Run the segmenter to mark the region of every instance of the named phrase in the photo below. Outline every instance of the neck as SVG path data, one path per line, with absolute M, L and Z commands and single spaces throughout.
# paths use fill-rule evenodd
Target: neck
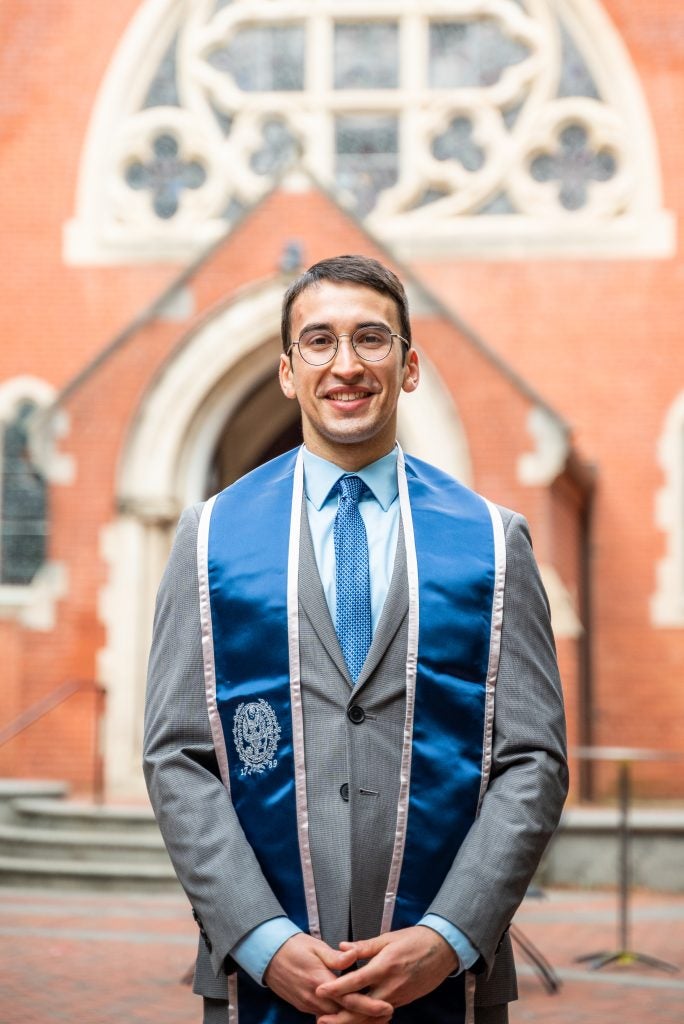
M 375 462 L 391 452 L 395 444 L 395 440 L 376 445 L 361 444 L 335 445 L 328 445 L 320 443 L 317 437 L 313 441 L 305 436 L 304 441 L 308 450 L 313 454 L 334 464 L 347 472 L 355 472 Z

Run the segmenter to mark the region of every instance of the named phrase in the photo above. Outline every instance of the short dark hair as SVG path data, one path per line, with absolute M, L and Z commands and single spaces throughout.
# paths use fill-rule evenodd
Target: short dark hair
M 283 298 L 281 328 L 282 346 L 285 353 L 290 347 L 290 328 L 291 312 L 294 301 L 304 290 L 325 280 L 334 282 L 359 284 L 370 288 L 382 294 L 388 295 L 394 300 L 399 316 L 401 336 L 411 345 L 411 331 L 407 296 L 401 281 L 392 271 L 377 260 L 363 255 L 341 255 L 320 261 L 312 266 L 291 283 Z

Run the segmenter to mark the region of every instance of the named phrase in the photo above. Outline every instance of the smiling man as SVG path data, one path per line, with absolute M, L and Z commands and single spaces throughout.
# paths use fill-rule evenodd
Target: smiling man
M 146 719 L 145 768 L 149 791 L 166 843 L 201 930 L 194 989 L 204 997 L 204 1024 L 368 1024 L 392 1019 L 410 1024 L 504 1024 L 517 991 L 508 926 L 560 816 L 567 785 L 563 708 L 547 605 L 523 517 L 489 503 L 440 471 L 402 453 L 396 442 L 397 401 L 420 384 L 405 292 L 394 272 L 365 256 L 343 256 L 319 262 L 294 281 L 284 297 L 279 375 L 283 393 L 300 404 L 304 445 L 256 470 L 205 503 L 184 513 L 159 595 L 150 665 Z

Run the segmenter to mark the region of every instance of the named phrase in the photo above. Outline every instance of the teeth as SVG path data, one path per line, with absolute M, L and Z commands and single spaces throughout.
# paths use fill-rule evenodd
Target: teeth
M 347 393 L 335 393 L 328 397 L 336 401 L 351 401 L 366 397 L 368 393 L 364 392 Z

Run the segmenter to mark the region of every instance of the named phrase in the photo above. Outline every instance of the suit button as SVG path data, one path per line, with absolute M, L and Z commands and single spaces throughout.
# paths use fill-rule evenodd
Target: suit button
M 341 785 L 340 790 L 340 794 L 342 798 L 345 802 L 349 802 L 349 784 L 346 782 Z
M 347 714 L 350 721 L 354 724 L 361 724 L 365 719 L 366 715 L 362 707 L 358 705 L 352 705 L 348 710 Z

